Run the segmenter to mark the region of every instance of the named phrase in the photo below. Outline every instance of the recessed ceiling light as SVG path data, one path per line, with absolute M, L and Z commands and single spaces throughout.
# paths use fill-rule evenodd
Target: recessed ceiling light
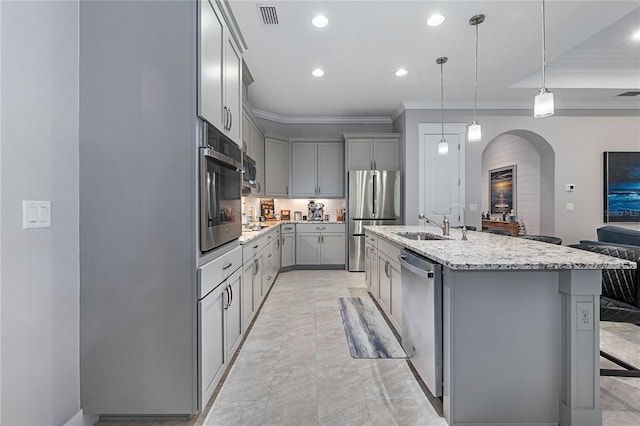
M 439 14 L 433 14 L 427 21 L 427 25 L 430 26 L 437 26 L 443 23 L 445 19 L 445 17 Z
M 399 68 L 395 73 L 395 75 L 399 77 L 405 76 L 409 73 L 408 72 L 405 68 Z
M 312 71 L 312 75 L 316 77 L 322 77 L 324 75 L 324 71 L 321 69 L 317 68 Z
M 320 28 L 322 28 L 328 25 L 328 18 L 322 15 L 317 15 L 312 19 L 312 23 L 315 27 Z

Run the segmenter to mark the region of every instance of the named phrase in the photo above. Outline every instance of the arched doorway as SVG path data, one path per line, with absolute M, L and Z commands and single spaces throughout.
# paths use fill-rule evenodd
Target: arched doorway
M 555 235 L 555 152 L 549 143 L 539 135 L 527 130 L 516 129 L 505 132 L 494 138 L 484 149 L 482 155 L 482 190 L 483 210 L 487 211 L 489 207 L 489 170 L 495 169 L 512 165 L 516 165 L 516 215 L 523 220 L 529 234 L 536 234 Z

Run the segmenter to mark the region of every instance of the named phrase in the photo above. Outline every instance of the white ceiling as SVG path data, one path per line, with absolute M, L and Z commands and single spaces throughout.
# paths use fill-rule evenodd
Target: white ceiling
M 249 101 L 254 108 L 284 117 L 391 117 L 402 109 L 402 104 L 431 108 L 440 108 L 440 67 L 434 61 L 442 55 L 450 59 L 444 66 L 445 108 L 468 108 L 473 106 L 475 29 L 468 22 L 471 16 L 481 13 L 487 18 L 479 27 L 478 108 L 532 109 L 534 97 L 541 85 L 541 1 L 272 1 L 264 2 L 230 0 L 230 4 L 248 46 L 244 58 L 255 80 L 249 89 Z M 547 87 L 555 94 L 556 109 L 640 109 L 640 97 L 616 97 L 621 92 L 640 89 L 640 41 L 632 37 L 640 28 L 640 1 L 570 1 L 546 0 Z M 276 6 L 279 23 L 276 27 L 263 25 L 257 5 Z M 428 27 L 425 20 L 434 12 L 442 13 L 447 19 L 440 27 Z M 329 25 L 323 29 L 312 27 L 311 20 L 317 13 L 329 17 Z M 393 73 L 399 67 L 406 67 L 410 73 L 401 79 Z M 325 70 L 324 78 L 312 77 L 311 72 L 316 66 Z

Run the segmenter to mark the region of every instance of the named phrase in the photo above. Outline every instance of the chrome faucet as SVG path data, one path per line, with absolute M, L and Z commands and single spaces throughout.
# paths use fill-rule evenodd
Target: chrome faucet
M 433 224 L 434 224 L 439 227 L 442 231 L 443 232 L 443 236 L 449 236 L 450 234 L 449 229 L 450 231 L 450 224 L 448 219 L 444 214 L 443 217 L 443 223 L 441 224 L 425 215 L 421 213 L 417 216 L 419 220 L 424 220 Z
M 449 214 L 451 213 L 453 208 L 455 207 L 459 207 L 461 208 L 463 213 L 462 218 L 462 224 L 463 222 L 462 231 L 462 240 L 465 241 L 467 240 L 467 230 L 465 224 L 465 217 L 466 213 L 465 208 L 463 205 L 459 204 L 454 204 L 449 208 L 448 212 Z

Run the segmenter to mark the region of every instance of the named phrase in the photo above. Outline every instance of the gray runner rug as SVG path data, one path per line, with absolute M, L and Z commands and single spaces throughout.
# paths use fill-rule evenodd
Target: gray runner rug
M 352 358 L 407 358 L 400 344 L 377 308 L 370 299 L 357 298 L 339 298 L 338 303 L 350 352 Z

